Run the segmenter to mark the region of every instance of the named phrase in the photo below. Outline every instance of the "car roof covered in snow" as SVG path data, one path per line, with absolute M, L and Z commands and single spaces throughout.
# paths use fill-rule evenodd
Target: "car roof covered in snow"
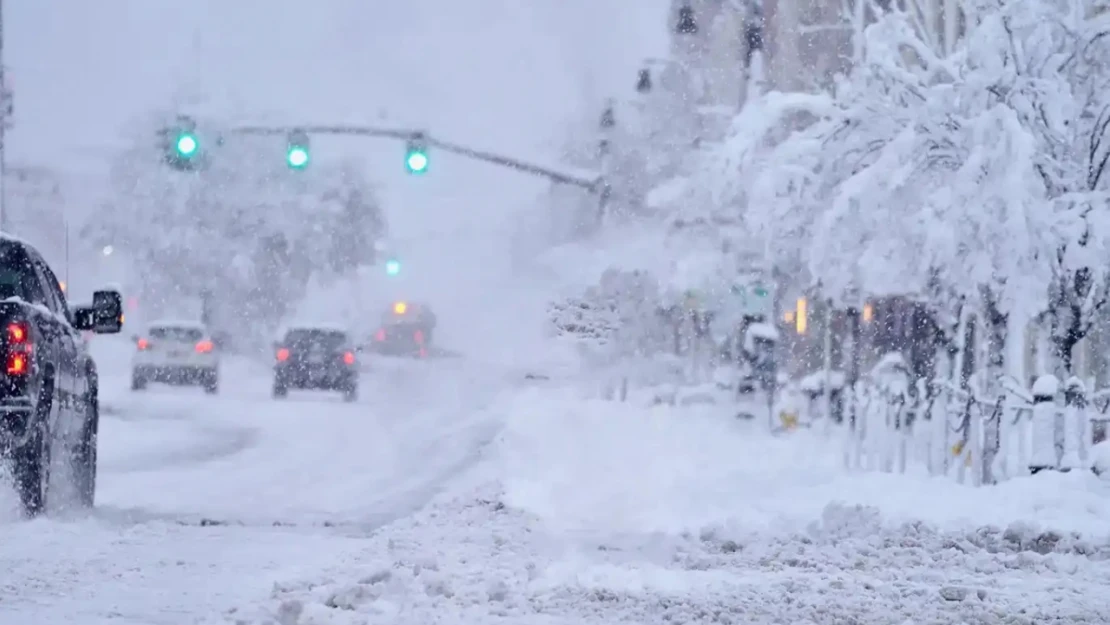
M 335 332 L 347 334 L 349 330 L 345 325 L 333 323 L 321 323 L 301 322 L 303 323 L 292 324 L 282 327 L 278 332 L 278 340 L 283 339 L 289 332 L 322 331 Z
M 207 330 L 206 325 L 196 320 L 185 320 L 163 319 L 147 322 L 147 328 L 177 328 Z

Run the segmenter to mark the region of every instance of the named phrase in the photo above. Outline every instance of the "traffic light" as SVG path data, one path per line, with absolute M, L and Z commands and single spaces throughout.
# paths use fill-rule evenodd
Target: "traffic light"
M 423 133 L 415 133 L 407 140 L 406 150 L 405 165 L 408 171 L 415 174 L 424 173 L 429 165 L 429 161 L 427 153 L 427 141 Z
M 304 169 L 308 164 L 310 159 L 309 154 L 309 139 L 307 133 L 299 129 L 291 132 L 288 138 L 286 161 L 288 165 L 291 169 Z
M 401 265 L 399 261 L 395 259 L 390 259 L 386 262 L 385 266 L 387 274 L 391 276 L 395 276 L 399 274 L 401 269 Z
M 698 33 L 698 26 L 692 6 L 688 2 L 679 7 L 678 18 L 675 29 L 676 33 L 682 35 L 693 35 Z
M 174 124 L 161 130 L 164 159 L 170 166 L 180 170 L 192 170 L 196 168 L 201 154 L 201 145 L 195 121 L 187 116 L 179 116 Z
M 189 132 L 186 132 L 179 135 L 175 143 L 175 148 L 179 157 L 184 158 L 189 158 L 196 154 L 199 144 L 195 135 Z

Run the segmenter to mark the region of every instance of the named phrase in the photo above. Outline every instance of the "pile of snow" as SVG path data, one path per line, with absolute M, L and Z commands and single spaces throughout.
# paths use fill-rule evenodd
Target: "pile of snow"
M 421 513 L 377 531 L 348 563 L 312 578 L 276 584 L 270 602 L 226 615 L 222 622 L 293 625 L 468 623 L 754 623 L 894 625 L 936 623 L 1104 623 L 1110 602 L 1101 590 L 1110 572 L 1106 520 L 1110 518 L 1110 487 L 1089 473 L 1053 474 L 977 490 L 926 477 L 843 473 L 837 446 L 808 431 L 777 439 L 761 433 L 757 425 L 723 418 L 712 407 L 647 409 L 626 404 L 583 400 L 569 392 L 532 389 L 507 398 L 498 408 L 507 415 L 506 426 L 479 469 L 461 478 Z

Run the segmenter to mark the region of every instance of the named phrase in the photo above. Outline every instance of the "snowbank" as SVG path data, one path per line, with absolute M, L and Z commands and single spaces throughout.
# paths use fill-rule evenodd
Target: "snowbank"
M 945 481 L 889 475 L 844 475 L 836 446 L 808 432 L 776 439 L 759 433 L 756 425 L 719 418 L 707 408 L 681 410 L 579 400 L 573 393 L 532 389 L 509 398 L 498 408 L 509 416 L 503 432 L 478 470 L 463 476 L 426 510 L 374 533 L 350 563 L 310 580 L 276 584 L 270 604 L 228 615 L 233 622 L 308 625 L 466 623 L 752 623 L 902 625 L 909 623 L 1104 623 L 1110 601 L 1101 590 L 1110 571 L 1110 546 L 1104 534 L 1110 511 L 1106 484 L 1085 473 L 1013 481 L 997 488 L 970 489 Z

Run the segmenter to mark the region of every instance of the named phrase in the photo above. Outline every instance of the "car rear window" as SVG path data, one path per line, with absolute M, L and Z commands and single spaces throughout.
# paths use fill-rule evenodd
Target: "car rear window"
M 199 342 L 203 337 L 203 333 L 200 329 L 194 328 L 172 327 L 155 327 L 150 329 L 150 335 L 152 339 L 165 340 L 179 342 Z
M 347 343 L 347 337 L 345 332 L 333 330 L 313 329 L 298 329 L 289 331 L 286 335 L 285 342 L 293 346 L 316 346 L 330 349 L 334 349 L 342 347 Z
M 0 299 L 5 299 L 17 297 L 29 302 L 39 301 L 33 296 L 32 289 L 37 288 L 37 279 L 34 269 L 27 256 L 18 246 L 5 242 L 0 244 Z

